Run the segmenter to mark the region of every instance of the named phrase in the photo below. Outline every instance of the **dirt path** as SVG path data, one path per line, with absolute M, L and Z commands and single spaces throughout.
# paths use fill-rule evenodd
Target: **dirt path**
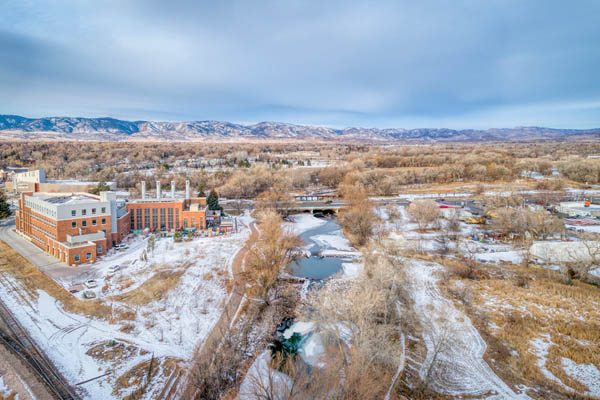
M 487 345 L 469 319 L 463 312 L 456 308 L 452 302 L 443 296 L 437 285 L 437 279 L 433 274 L 442 267 L 438 264 L 409 258 L 406 265 L 411 267 L 411 297 L 423 328 L 423 340 L 428 351 L 419 371 L 422 379 L 426 376 L 426 370 L 432 362 L 436 348 L 443 348 L 436 358 L 431 376 L 431 388 L 439 393 L 454 396 L 484 396 L 489 399 L 528 399 L 528 395 L 516 393 L 496 375 L 483 358 Z M 439 346 L 442 340 L 446 342 L 443 346 Z
M 212 329 L 201 348 L 196 353 L 195 360 L 203 359 L 209 357 L 216 351 L 223 337 L 223 333 L 228 331 L 237 313 L 239 307 L 244 296 L 245 289 L 242 283 L 241 276 L 243 269 L 243 262 L 247 252 L 247 244 L 235 256 L 232 263 L 232 272 L 234 285 L 230 296 L 219 319 Z M 194 398 L 194 387 L 192 383 L 188 381 L 185 392 L 181 398 L 189 399 Z M 257 235 L 258 231 L 254 222 L 249 225 L 251 231 L 251 235 Z M 179 398 L 173 390 L 165 394 L 165 398 Z M 178 375 L 176 379 L 180 379 L 190 377 L 189 371 L 186 376 Z M 172 385 L 168 384 L 167 386 L 177 387 L 177 384 Z

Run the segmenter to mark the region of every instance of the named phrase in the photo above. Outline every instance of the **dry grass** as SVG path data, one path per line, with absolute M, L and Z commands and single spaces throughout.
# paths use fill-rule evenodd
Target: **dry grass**
M 81 300 L 75 297 L 65 289 L 30 263 L 3 241 L 0 241 L 0 271 L 11 275 L 23 288 L 25 292 L 20 291 L 20 294 L 25 302 L 32 300 L 36 300 L 38 296 L 38 290 L 43 290 L 62 304 L 63 308 L 69 312 L 86 315 L 92 317 L 108 319 L 111 317 L 111 307 L 106 305 L 100 299 L 92 300 Z M 133 315 L 126 313 L 120 313 L 116 312 L 114 316 L 115 320 L 129 320 L 133 319 Z
M 120 396 L 125 400 L 135 400 L 143 398 L 147 391 L 148 386 L 152 384 L 152 380 L 159 375 L 165 378 L 169 377 L 177 366 L 178 360 L 171 358 L 161 359 L 155 358 L 152 363 L 152 368 L 150 371 L 150 366 L 151 360 L 144 361 L 136 365 L 124 374 L 117 378 L 113 390 L 113 395 Z M 129 392 L 129 388 L 138 388 L 125 396 L 124 392 Z
M 126 341 L 120 340 L 119 341 L 113 340 L 105 341 L 96 344 L 87 350 L 86 354 L 93 358 L 114 363 L 119 363 L 123 360 L 126 360 L 136 355 L 144 355 L 149 353 L 145 350 L 141 350 L 136 346 Z
M 185 271 L 185 267 L 174 270 L 163 266 L 154 267 L 159 269 L 151 278 L 147 280 L 134 290 L 114 297 L 115 301 L 123 302 L 133 306 L 138 306 L 147 304 L 153 301 L 158 301 L 164 298 L 168 292 L 178 284 L 181 277 Z
M 467 309 L 489 346 L 485 359 L 510 383 L 522 383 L 573 398 L 586 398 L 582 394 L 588 388 L 568 377 L 560 365 L 563 357 L 568 358 L 579 364 L 592 364 L 600 369 L 600 352 L 591 350 L 600 347 L 600 291 L 596 287 L 579 282 L 569 285 L 563 283 L 558 273 L 537 268 L 505 265 L 509 278 L 500 279 L 462 280 L 471 290 L 473 305 Z M 580 395 L 573 395 L 558 384 L 546 378 L 538 366 L 538 358 L 531 342 L 547 334 L 553 344 L 549 347 L 545 367 Z M 535 397 L 544 397 L 543 390 L 541 395 L 530 393 Z

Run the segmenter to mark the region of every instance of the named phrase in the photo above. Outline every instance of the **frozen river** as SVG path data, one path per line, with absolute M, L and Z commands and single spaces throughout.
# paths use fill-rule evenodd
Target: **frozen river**
M 305 248 L 310 252 L 310 256 L 301 258 L 289 264 L 288 269 L 294 275 L 300 277 L 321 280 L 326 278 L 338 272 L 342 269 L 342 264 L 349 261 L 349 258 L 321 257 L 320 253 L 325 250 L 339 250 L 348 248 L 348 244 L 335 217 L 319 218 L 322 223 L 317 226 L 302 232 L 299 236 L 305 243 Z

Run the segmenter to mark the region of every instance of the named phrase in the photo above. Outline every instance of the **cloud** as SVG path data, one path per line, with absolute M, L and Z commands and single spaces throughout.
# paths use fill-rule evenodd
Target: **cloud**
M 600 3 L 593 1 L 570 3 L 555 1 L 385 1 L 368 4 L 349 1 L 314 2 L 304 1 L 225 1 L 212 3 L 192 1 L 127 1 L 85 2 L 62 0 L 51 3 L 30 0 L 9 2 L 0 18 L 0 53 L 6 62 L 0 63 L 0 101 L 5 111 L 30 116 L 53 115 L 105 115 L 134 119 L 216 119 L 251 122 L 273 120 L 339 126 L 415 127 L 402 125 L 418 123 L 429 127 L 502 126 L 524 125 L 533 120 L 548 126 L 600 126 L 600 114 L 572 106 L 597 102 L 600 97 L 600 80 L 596 71 L 600 61 Z M 571 106 L 558 109 L 548 104 Z

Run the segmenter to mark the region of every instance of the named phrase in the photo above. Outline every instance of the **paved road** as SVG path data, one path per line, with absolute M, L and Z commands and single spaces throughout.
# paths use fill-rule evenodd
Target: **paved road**
M 0 226 L 0 240 L 5 242 L 26 259 L 52 279 L 67 282 L 82 282 L 88 279 L 97 278 L 101 276 L 94 268 L 93 264 L 72 267 L 48 254 L 14 231 L 15 225 Z
M 15 224 L 2 226 L 0 228 L 0 238 L 30 262 L 45 272 L 60 268 L 68 268 L 67 264 L 64 263 L 51 256 L 32 243 L 15 232 Z

